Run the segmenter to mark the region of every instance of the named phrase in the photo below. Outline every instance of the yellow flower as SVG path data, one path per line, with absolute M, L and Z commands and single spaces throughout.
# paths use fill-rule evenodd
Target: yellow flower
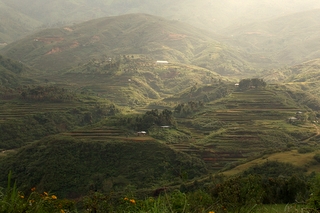
M 209 211 L 209 213 L 216 213 L 213 211 Z
M 21 197 L 19 198 L 24 199 L 24 196 L 22 195 L 19 196 Z
M 123 199 L 126 201 L 129 199 L 126 197 Z
M 65 213 L 65 212 L 62 208 L 60 211 L 61 213 Z
M 133 199 L 130 199 L 130 203 L 135 204 L 137 202 Z
M 47 192 L 43 192 L 44 195 L 47 196 L 48 196 L 48 193 Z
M 57 196 L 53 195 L 50 197 L 55 200 L 57 199 Z

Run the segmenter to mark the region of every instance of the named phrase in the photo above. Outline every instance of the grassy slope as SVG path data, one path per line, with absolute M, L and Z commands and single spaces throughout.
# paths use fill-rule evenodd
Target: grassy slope
M 319 151 L 307 153 L 302 154 L 297 152 L 297 150 L 291 150 L 293 151 L 288 151 L 279 153 L 269 154 L 271 155 L 266 155 L 262 157 L 240 165 L 230 170 L 223 172 L 223 174 L 228 175 L 235 175 L 240 173 L 244 171 L 253 166 L 259 165 L 265 163 L 269 160 L 270 161 L 274 161 L 288 163 L 292 164 L 297 167 L 306 169 L 308 173 L 315 172 L 320 172 L 319 168 L 315 161 L 313 157 L 317 153 L 319 153 Z

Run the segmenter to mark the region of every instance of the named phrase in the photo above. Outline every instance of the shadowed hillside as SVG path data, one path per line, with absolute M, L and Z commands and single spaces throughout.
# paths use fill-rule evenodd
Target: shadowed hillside
M 96 141 L 90 141 L 87 139 L 73 139 L 69 137 L 53 137 L 46 138 L 37 143 L 22 148 L 17 154 L 0 161 L 1 175 L 0 179 L 3 184 L 6 180 L 7 173 L 11 170 L 13 175 L 13 179 L 17 181 L 18 186 L 27 191 L 34 186 L 39 190 L 49 190 L 59 196 L 68 197 L 78 197 L 86 193 L 91 190 L 107 193 L 112 192 L 122 192 L 135 188 L 153 188 L 166 186 L 168 183 L 179 182 L 183 179 L 191 179 L 207 173 L 204 163 L 200 160 L 183 153 L 177 152 L 162 144 L 152 141 L 129 141 L 112 139 Z M 19 158 L 19 163 L 14 160 Z

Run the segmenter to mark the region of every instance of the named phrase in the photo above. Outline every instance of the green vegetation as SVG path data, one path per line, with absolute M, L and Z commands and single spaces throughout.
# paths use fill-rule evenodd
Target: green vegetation
M 21 61 L 39 70 L 51 71 L 57 71 L 65 69 L 71 69 L 84 61 L 101 59 L 100 58 L 105 55 L 107 60 L 114 59 L 114 55 L 143 55 L 152 59 L 154 64 L 157 60 L 166 60 L 172 63 L 179 63 L 193 65 L 214 71 L 221 74 L 226 72 L 234 74 L 240 74 L 245 75 L 256 72 L 251 64 L 247 63 L 240 51 L 234 51 L 227 46 L 220 43 L 214 40 L 215 35 L 210 32 L 207 32 L 181 22 L 167 20 L 159 17 L 143 14 L 132 14 L 113 17 L 101 18 L 68 27 L 64 27 L 52 29 L 47 29 L 28 36 L 16 42 L 10 44 L 1 49 L 1 52 L 8 57 Z M 91 71 L 96 70 L 94 66 L 86 67 L 86 71 Z M 109 64 L 103 68 L 111 68 Z
M 266 86 L 266 81 L 265 83 L 263 79 L 254 78 L 252 79 L 242 79 L 239 83 L 238 88 L 239 86 L 239 90 L 247 90 L 251 88 L 258 89 L 265 88 Z
M 314 212 L 318 208 L 319 200 L 319 176 L 309 177 L 305 177 L 298 173 L 294 176 L 270 177 L 264 169 L 266 166 L 253 168 L 253 170 L 263 172 L 263 175 L 257 175 L 256 173 L 228 178 L 220 175 L 212 176 L 208 179 L 202 182 L 195 181 L 191 184 L 182 184 L 179 190 L 169 187 L 156 189 L 152 194 L 144 193 L 140 195 L 128 191 L 124 194 L 104 193 L 92 191 L 77 201 L 63 200 L 54 194 L 46 192 L 36 187 L 30 188 L 26 195 L 18 190 L 15 184 L 11 186 L 11 173 L 9 173 L 8 185 L 7 189 L 3 189 L 0 199 L 0 210 L 13 213 L 18 212 L 71 212 L 104 212 L 108 211 L 121 212 L 211 212 L 217 212 L 221 213 L 226 212 L 269 212 L 270 210 L 281 213 L 300 212 Z M 276 162 L 267 162 L 269 169 L 275 171 L 282 173 L 282 168 L 290 165 L 282 165 Z M 301 204 L 288 204 L 288 203 L 298 202 Z
M 171 183 L 179 183 L 183 181 L 195 178 L 207 173 L 207 169 L 202 161 L 183 153 L 175 151 L 165 145 L 150 140 L 140 141 L 134 138 L 112 139 L 93 141 L 83 138 L 74 138 L 66 136 L 58 136 L 45 138 L 40 141 L 21 148 L 16 155 L 9 156 L 0 161 L 1 174 L 8 174 L 12 170 L 12 180 L 16 181 L 18 188 L 26 192 L 32 187 L 36 187 L 41 190 L 45 190 L 49 189 L 60 197 L 79 197 L 90 190 L 107 193 L 112 191 L 121 193 L 130 188 L 135 189 L 145 189 L 159 187 Z M 1 175 L 1 183 L 4 184 L 6 177 Z M 19 157 L 19 162 L 14 161 Z
M 2 48 L 1 52 L 20 61 L 0 56 L 0 186 L 8 186 L 0 189 L 0 212 L 208 212 L 311 212 L 319 207 L 319 153 L 320 131 L 319 127 L 320 107 L 318 76 L 319 60 L 310 61 L 300 65 L 261 72 L 253 66 L 268 61 L 269 55 L 247 61 L 251 56 L 212 39 L 214 35 L 181 23 L 145 14 L 132 14 L 122 16 L 102 18 L 67 27 L 43 30 Z M 265 42 L 263 36 L 257 40 L 257 46 Z M 118 6 L 123 6 L 124 2 L 119 1 Z M 249 52 L 252 47 L 248 46 L 245 51 Z M 169 62 L 156 62 L 165 59 Z M 279 78 L 286 82 L 278 82 Z
M 149 111 L 147 111 L 144 115 L 140 116 L 141 115 L 124 117 L 118 119 L 118 123 L 114 124 L 116 126 L 120 126 L 139 131 L 140 130 L 147 130 L 153 126 L 175 126 L 176 121 L 175 120 L 173 116 L 173 114 L 170 110 L 166 109 L 159 113 L 157 109 Z
M 1 54 L 0 57 L 0 93 L 6 93 L 9 87 L 11 89 L 23 83 L 34 83 L 34 80 L 29 79 L 25 77 L 27 74 L 31 72 L 31 69 L 25 66 L 18 62 L 2 56 Z

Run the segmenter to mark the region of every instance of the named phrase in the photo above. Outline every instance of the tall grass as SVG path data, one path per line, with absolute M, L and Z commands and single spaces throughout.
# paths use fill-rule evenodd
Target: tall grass
M 35 188 L 32 188 L 28 196 L 25 196 L 22 192 L 17 189 L 16 183 L 11 184 L 11 171 L 8 176 L 8 183 L 6 189 L 0 187 L 0 213 L 57 213 L 55 212 L 64 213 L 68 212 L 70 213 L 77 212 L 72 201 L 66 200 L 59 200 L 55 195 L 45 192 L 41 193 L 37 192 Z

